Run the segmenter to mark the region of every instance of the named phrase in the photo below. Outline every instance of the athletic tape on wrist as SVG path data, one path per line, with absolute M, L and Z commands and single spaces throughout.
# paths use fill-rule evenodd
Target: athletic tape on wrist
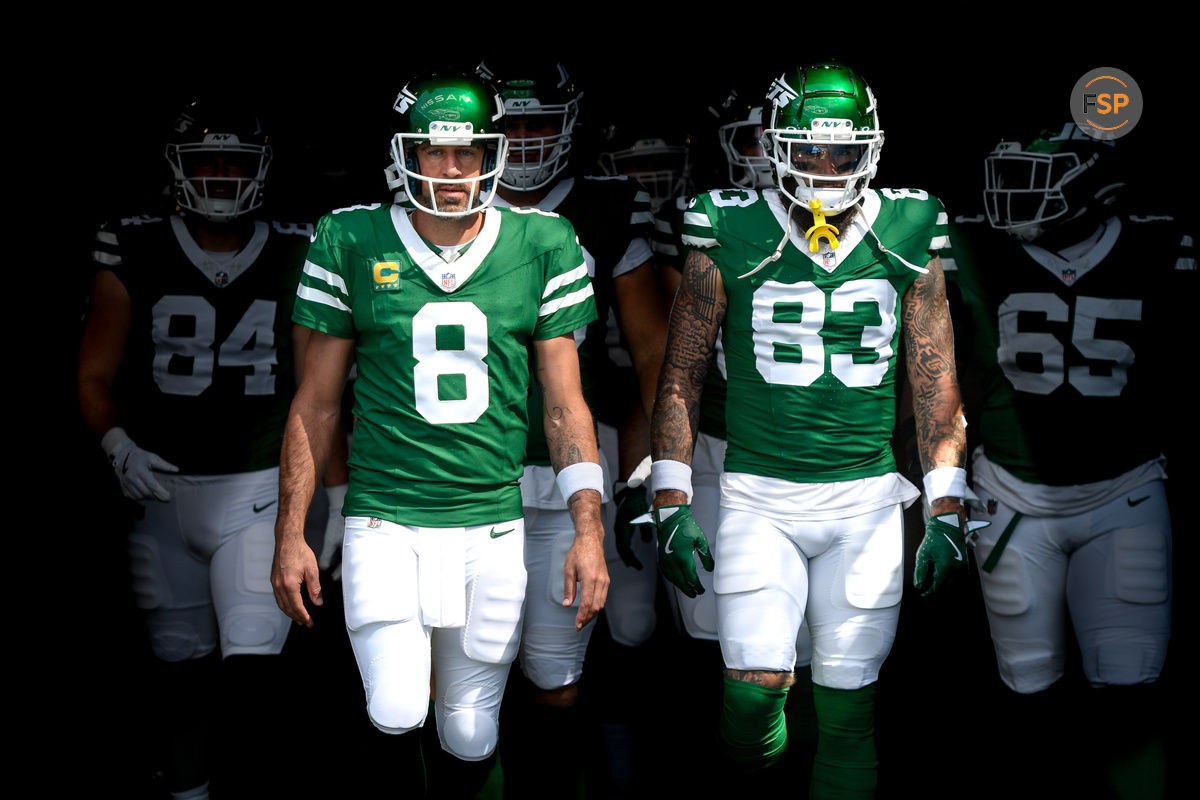
M 687 464 L 678 461 L 666 459 L 652 462 L 651 475 L 652 488 L 654 492 L 666 490 L 676 490 L 684 492 L 690 498 L 692 494 L 692 468 Z
M 564 500 L 569 500 L 576 491 L 587 489 L 591 489 L 601 494 L 604 480 L 603 472 L 599 464 L 594 462 L 578 462 L 562 469 L 556 476 L 556 483 Z
M 964 498 L 967 492 L 966 479 L 966 470 L 958 467 L 938 467 L 927 473 L 923 479 L 923 483 L 926 500 L 930 502 L 942 497 Z

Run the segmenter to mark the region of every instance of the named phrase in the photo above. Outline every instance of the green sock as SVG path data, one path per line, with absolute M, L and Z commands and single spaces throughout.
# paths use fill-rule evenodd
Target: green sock
M 875 797 L 878 764 L 874 740 L 874 713 L 875 685 L 871 684 L 856 690 L 840 690 L 812 684 L 818 731 L 817 751 L 814 761 L 810 797 L 814 800 L 865 800 Z
M 788 689 L 772 689 L 725 676 L 722 716 L 720 722 L 720 735 L 723 746 L 732 759 L 748 768 L 759 768 L 772 765 L 780 759 L 787 745 L 787 728 L 784 710 Z

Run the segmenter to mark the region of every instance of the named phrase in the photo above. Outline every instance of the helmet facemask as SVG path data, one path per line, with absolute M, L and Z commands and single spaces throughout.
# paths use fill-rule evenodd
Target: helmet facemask
M 508 149 L 505 134 L 475 134 L 471 123 L 432 122 L 427 133 L 396 133 L 392 140 L 393 170 L 389 171 L 389 186 L 394 189 L 403 187 L 411 203 L 421 211 L 441 217 L 461 217 L 473 214 L 492 204 L 498 184 L 497 180 L 505 167 Z M 432 147 L 462 147 L 480 144 L 484 149 L 480 175 L 460 178 L 442 178 L 425 176 L 421 173 L 416 148 L 425 142 Z M 437 201 L 437 189 L 441 186 L 463 186 L 467 187 L 469 194 L 465 210 L 455 211 L 439 208 Z
M 994 228 L 1006 231 L 1023 240 L 1030 241 L 1043 234 L 1047 223 L 1063 218 L 1070 210 L 1063 188 L 1090 166 L 1096 157 L 1083 161 L 1075 152 L 1027 152 L 1016 142 L 1000 142 L 985 161 L 984 205 L 989 222 Z
M 608 175 L 624 175 L 636 180 L 650 195 L 652 209 L 656 211 L 667 201 L 683 194 L 689 177 L 690 167 L 688 146 L 682 145 L 670 145 L 661 139 L 637 139 L 630 148 L 600 154 L 599 161 L 602 170 Z
M 755 107 L 750 109 L 746 119 L 721 125 L 718 129 L 720 145 L 726 157 L 731 184 L 740 188 L 768 188 L 774 184 L 774 171 L 771 160 L 767 156 L 762 143 L 762 107 Z
M 165 155 L 174 174 L 176 202 L 180 207 L 191 211 L 212 222 L 227 222 L 261 207 L 266 174 L 272 158 L 271 146 L 262 144 L 242 143 L 237 134 L 206 131 L 199 142 L 173 142 L 166 145 Z
M 516 191 L 534 191 L 552 184 L 568 166 L 573 129 L 578 109 L 578 100 L 574 98 L 565 104 L 542 105 L 535 99 L 506 99 L 506 117 L 510 132 L 521 127 L 546 130 L 545 136 L 512 136 L 508 139 L 509 159 L 500 180 L 500 186 Z M 522 120 L 526 125 L 519 125 Z

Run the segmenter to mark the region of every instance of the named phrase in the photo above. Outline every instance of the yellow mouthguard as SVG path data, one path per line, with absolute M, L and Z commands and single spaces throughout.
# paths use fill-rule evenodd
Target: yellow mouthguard
M 819 239 L 823 237 L 829 241 L 831 249 L 836 249 L 839 244 L 836 236 L 839 232 L 838 228 L 826 223 L 825 216 L 820 210 L 822 205 L 820 200 L 814 199 L 808 202 L 814 218 L 814 225 L 807 229 L 804 235 L 809 241 L 810 252 L 817 253 L 819 246 Z

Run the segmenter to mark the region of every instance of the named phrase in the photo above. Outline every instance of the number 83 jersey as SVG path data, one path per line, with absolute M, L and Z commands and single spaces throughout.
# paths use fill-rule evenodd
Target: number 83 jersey
M 896 371 L 902 299 L 919 273 L 882 251 L 864 222 L 868 223 L 885 246 L 916 266 L 924 266 L 945 242 L 946 216 L 940 202 L 921 190 L 868 190 L 856 218 L 839 229 L 837 249 L 822 239 L 816 253 L 802 235 L 814 222 L 808 209 L 794 208 L 790 239 L 779 258 L 754 271 L 775 249 L 788 229 L 788 209 L 776 190 L 723 190 L 697 196 L 683 216 L 683 244 L 704 249 L 718 266 L 728 301 L 723 337 L 728 383 L 726 405 L 727 449 L 725 470 L 807 483 L 850 480 L 878 476 L 896 471 L 890 443 L 895 419 Z
M 487 208 L 480 234 L 450 261 L 417 234 L 405 209 L 392 204 L 338 210 L 320 220 L 298 288 L 294 321 L 337 337 L 356 339 L 355 422 L 345 514 L 376 517 L 400 524 L 447 527 L 485 524 L 522 516 L 520 481 L 528 427 L 529 357 L 534 341 L 567 334 L 597 318 L 594 296 L 583 255 L 571 224 L 557 215 L 526 209 Z
M 286 415 L 294 388 L 290 317 L 294 292 L 312 226 L 253 221 L 249 241 L 239 252 L 207 254 L 195 242 L 180 215 L 131 217 L 99 230 L 93 256 L 97 268 L 111 270 L 127 289 L 132 307 L 125 355 L 113 390 L 122 425 L 138 445 L 177 465 L 184 474 L 230 474 L 277 467 Z

